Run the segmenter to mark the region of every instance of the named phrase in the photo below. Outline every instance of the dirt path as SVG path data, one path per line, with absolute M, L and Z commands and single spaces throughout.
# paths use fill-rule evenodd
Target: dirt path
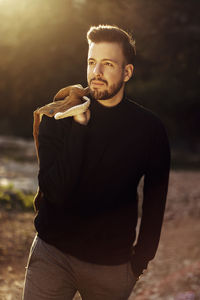
M 200 300 L 200 224 L 199 220 L 200 214 L 200 188 L 199 184 L 200 180 L 200 172 L 185 172 L 171 172 L 169 193 L 164 225 L 158 252 L 155 259 L 149 265 L 148 270 L 141 278 L 136 285 L 132 294 L 129 300 L 148 300 L 152 299 L 159 300 Z M 29 248 L 34 235 L 33 221 L 34 213 L 12 212 L 0 211 L 0 300 L 20 300 L 23 286 L 24 274 Z M 76 299 L 80 299 L 77 295 Z

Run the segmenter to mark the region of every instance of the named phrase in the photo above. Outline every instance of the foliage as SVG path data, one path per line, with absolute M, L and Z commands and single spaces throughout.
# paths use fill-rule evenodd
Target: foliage
M 14 188 L 13 185 L 9 185 L 5 186 L 0 186 L 0 207 L 2 207 L 6 209 L 7 210 L 17 209 L 22 210 L 32 210 L 33 208 L 33 199 L 34 195 L 30 193 L 25 193 Z

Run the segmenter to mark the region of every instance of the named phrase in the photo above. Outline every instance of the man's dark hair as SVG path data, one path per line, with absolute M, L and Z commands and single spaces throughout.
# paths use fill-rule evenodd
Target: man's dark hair
M 106 42 L 113 42 L 121 44 L 122 46 L 123 53 L 127 64 L 133 64 L 134 66 L 136 51 L 135 42 L 132 36 L 128 33 L 122 29 L 116 26 L 106 25 L 100 25 L 98 26 L 92 26 L 87 33 L 87 37 L 88 43 L 89 44 L 93 42 L 95 43 Z

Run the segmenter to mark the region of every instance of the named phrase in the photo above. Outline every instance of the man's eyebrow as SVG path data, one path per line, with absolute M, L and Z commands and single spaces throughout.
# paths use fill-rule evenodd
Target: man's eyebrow
M 105 58 L 101 60 L 102 62 L 109 61 L 117 64 L 118 62 L 115 60 L 109 58 Z M 91 57 L 92 58 L 88 58 L 88 62 L 90 60 L 97 61 L 95 59 Z
M 106 58 L 101 61 L 110 61 L 114 63 L 119 63 L 117 61 L 112 59 Z

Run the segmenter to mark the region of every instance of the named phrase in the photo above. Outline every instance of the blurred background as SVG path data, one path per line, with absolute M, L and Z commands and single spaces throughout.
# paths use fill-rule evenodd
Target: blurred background
M 164 224 L 158 251 L 155 258 L 149 265 L 148 270 L 137 283 L 129 300 L 200 300 L 200 249 L 199 245 L 200 229 L 200 77 L 200 25 L 199 18 L 200 0 L 28 0 L 0 0 L 0 175 L 0 300 L 16 300 L 21 299 L 26 264 L 30 246 L 35 233 L 33 223 L 35 214 L 33 210 L 33 198 L 36 191 L 38 167 L 32 135 L 33 110 L 51 101 L 56 92 L 65 86 L 78 83 L 86 87 L 87 48 L 86 33 L 91 25 L 107 24 L 118 25 L 132 34 L 136 41 L 137 52 L 134 76 L 127 85 L 127 94 L 135 101 L 153 111 L 161 118 L 167 130 L 172 150 L 172 170 L 170 174 L 169 189 Z M 142 181 L 139 189 L 141 197 L 142 186 Z M 74 300 L 80 299 L 78 293 Z
M 137 55 L 134 77 L 129 84 L 127 89 L 128 95 L 136 101 L 157 113 L 166 125 L 173 150 L 173 165 L 191 164 L 195 167 L 200 166 L 200 159 L 198 154 L 200 150 L 200 90 L 199 86 L 200 74 L 199 54 L 200 50 L 200 31 L 199 16 L 200 2 L 196 0 L 125 0 L 104 0 L 98 1 L 86 0 L 0 0 L 0 70 L 1 74 L 0 89 L 0 134 L 21 136 L 31 138 L 32 134 L 32 113 L 34 109 L 52 100 L 55 93 L 61 88 L 69 84 L 80 83 L 86 86 L 86 70 L 87 48 L 86 33 L 91 25 L 106 24 L 115 24 L 132 33 L 136 41 Z

